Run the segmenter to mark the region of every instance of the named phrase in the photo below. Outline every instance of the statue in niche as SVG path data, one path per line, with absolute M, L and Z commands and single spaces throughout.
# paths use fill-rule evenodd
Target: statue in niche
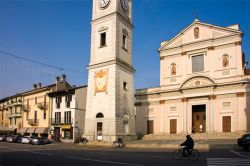
M 171 75 L 176 75 L 176 64 L 172 64 L 171 67 Z
M 195 39 L 198 38 L 199 38 L 199 27 L 195 27 L 194 30 L 194 35 Z
M 223 55 L 223 60 L 222 64 L 223 62 L 223 67 L 228 67 L 229 63 L 229 59 L 228 55 Z

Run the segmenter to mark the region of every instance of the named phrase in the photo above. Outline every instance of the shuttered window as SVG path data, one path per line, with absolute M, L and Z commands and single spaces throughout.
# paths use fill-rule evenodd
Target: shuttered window
M 204 71 L 204 55 L 199 55 L 195 56 L 192 56 L 192 72 L 194 73 L 195 72 L 199 72 Z

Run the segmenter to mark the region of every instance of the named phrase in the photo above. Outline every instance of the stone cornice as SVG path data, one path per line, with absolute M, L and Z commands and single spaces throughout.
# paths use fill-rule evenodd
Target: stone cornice
M 136 72 L 135 71 L 135 69 L 130 65 L 123 61 L 119 59 L 115 59 L 117 60 L 113 60 L 97 63 L 98 64 L 93 64 L 86 67 L 90 70 L 91 69 L 93 69 L 98 68 L 111 65 L 115 64 L 131 72 L 132 73 Z

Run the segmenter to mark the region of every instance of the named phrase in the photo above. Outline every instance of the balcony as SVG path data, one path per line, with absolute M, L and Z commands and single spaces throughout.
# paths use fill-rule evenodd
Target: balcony
M 37 126 L 39 124 L 39 120 L 37 119 L 28 119 L 28 124 L 32 126 Z
M 18 118 L 22 117 L 21 113 L 13 113 L 11 114 L 7 114 L 5 115 L 9 118 L 15 117 L 13 118 Z
M 42 110 L 46 110 L 48 108 L 48 104 L 43 102 L 40 103 L 39 104 L 38 102 L 37 107 Z
M 20 100 L 15 101 L 9 100 L 7 103 L 7 107 L 18 106 L 22 105 L 22 101 Z
M 72 124 L 73 120 L 72 118 L 70 119 L 71 118 L 66 119 L 62 118 L 64 119 L 55 118 L 52 118 L 51 120 L 51 124 L 54 125 L 59 125 L 68 124 Z
M 26 105 L 25 104 L 22 108 L 22 111 L 26 112 L 30 111 L 30 106 Z

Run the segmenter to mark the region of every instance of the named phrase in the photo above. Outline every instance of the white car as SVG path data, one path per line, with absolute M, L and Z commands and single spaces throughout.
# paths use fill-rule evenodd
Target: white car
M 22 138 L 21 143 L 26 144 L 32 143 L 31 142 L 31 141 L 33 137 L 31 136 L 25 136 L 23 137 Z

